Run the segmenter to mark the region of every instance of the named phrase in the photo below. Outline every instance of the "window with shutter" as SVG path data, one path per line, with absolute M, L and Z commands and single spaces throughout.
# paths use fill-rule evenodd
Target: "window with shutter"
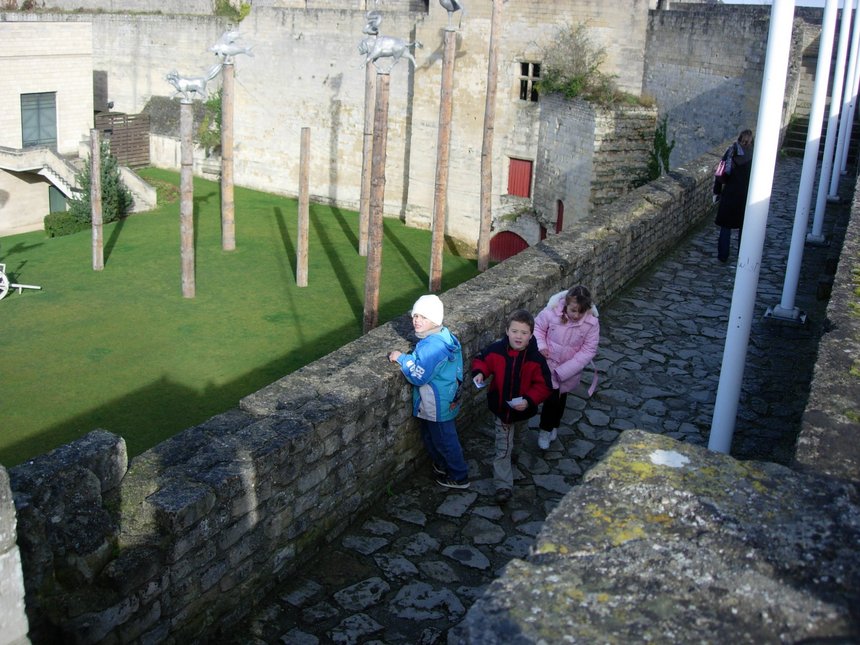
M 523 197 L 531 197 L 531 189 L 532 161 L 520 159 L 511 158 L 509 166 L 508 185 L 508 194 Z

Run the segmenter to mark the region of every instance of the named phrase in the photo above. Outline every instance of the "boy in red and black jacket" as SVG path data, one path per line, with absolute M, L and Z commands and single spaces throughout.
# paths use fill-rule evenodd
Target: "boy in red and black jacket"
M 488 407 L 495 416 L 495 455 L 493 465 L 497 503 L 506 503 L 512 496 L 513 478 L 511 458 L 515 433 L 526 428 L 528 419 L 537 414 L 539 405 L 549 397 L 552 391 L 551 376 L 544 356 L 539 352 L 533 336 L 534 328 L 534 318 L 527 310 L 517 310 L 509 317 L 506 330 L 506 336 L 485 348 L 472 360 L 472 376 L 477 387 L 483 387 L 489 382 L 487 397 Z

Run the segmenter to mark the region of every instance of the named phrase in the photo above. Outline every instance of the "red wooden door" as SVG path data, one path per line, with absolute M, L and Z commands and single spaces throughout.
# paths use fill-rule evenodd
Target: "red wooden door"
M 502 231 L 490 239 L 490 247 L 489 252 L 491 261 L 496 262 L 500 262 L 520 252 L 528 247 L 527 242 L 521 237 L 515 233 L 508 231 Z

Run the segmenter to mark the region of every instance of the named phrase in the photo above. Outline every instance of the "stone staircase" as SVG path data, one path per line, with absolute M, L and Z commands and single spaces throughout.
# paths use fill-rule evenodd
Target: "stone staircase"
M 79 191 L 76 178 L 77 169 L 71 162 L 48 147 L 38 147 L 23 149 L 10 148 L 0 146 L 0 169 L 16 172 L 29 172 L 38 174 L 45 177 L 68 198 L 74 197 Z
M 782 152 L 789 156 L 803 156 L 805 152 L 806 140 L 809 124 L 809 116 L 813 96 L 815 77 L 818 62 L 819 48 L 818 32 L 814 29 L 811 33 L 816 33 L 816 37 L 809 41 L 804 50 L 801 64 L 799 85 L 795 111 L 788 126 L 782 147 Z M 856 112 L 849 141 L 848 156 L 849 165 L 856 162 L 860 139 L 860 124 Z M 823 156 L 830 106 L 830 95 L 827 96 L 823 113 L 823 120 L 818 154 L 820 160 Z M 827 93 L 832 91 L 832 78 L 835 61 L 831 61 L 831 70 L 830 75 L 831 83 Z M 836 53 L 836 45 L 834 41 L 833 57 Z

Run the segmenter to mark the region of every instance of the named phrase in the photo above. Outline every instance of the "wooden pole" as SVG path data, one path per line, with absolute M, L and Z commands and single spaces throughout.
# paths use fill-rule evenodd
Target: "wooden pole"
M 498 40 L 501 24 L 502 4 L 503 0 L 493 0 L 488 61 L 487 91 L 485 107 L 483 140 L 481 158 L 480 207 L 480 226 L 478 244 L 478 271 L 485 271 L 489 266 L 489 240 L 491 232 L 492 216 L 492 174 L 495 107 L 497 86 L 498 64 Z
M 437 141 L 437 156 L 430 265 L 429 288 L 431 292 L 441 291 L 444 237 L 446 222 L 447 196 L 453 99 L 453 76 L 456 53 L 456 32 L 452 29 L 446 29 L 444 36 L 445 45 L 443 54 L 439 118 Z
M 231 251 L 236 249 L 235 227 L 234 182 L 233 178 L 234 130 L 234 83 L 235 69 L 232 60 L 227 60 L 222 67 L 221 135 L 221 212 L 222 234 L 222 250 Z
M 193 153 L 192 130 L 193 121 L 192 104 L 190 100 L 184 98 L 180 103 L 180 133 L 181 155 L 180 190 L 180 222 L 182 295 L 186 298 L 194 298 L 196 290 L 194 247 L 193 243 L 194 233 L 193 210 Z
M 371 159 L 373 140 L 374 103 L 376 87 L 376 72 L 374 66 L 366 63 L 364 120 L 362 168 L 361 183 L 359 233 L 359 256 L 367 256 L 369 211 L 371 180 Z
M 90 189 L 92 236 L 92 265 L 94 271 L 100 271 L 104 269 L 102 194 L 101 181 L 101 151 L 100 134 L 98 129 L 91 129 L 91 184 Z
M 369 228 L 365 288 L 364 321 L 363 330 L 365 334 L 377 326 L 383 238 L 383 214 L 385 183 L 385 173 L 390 76 L 386 73 L 377 72 L 372 153 L 371 183 L 369 216 Z
M 297 269 L 296 268 L 297 286 L 305 288 L 308 284 L 308 238 L 309 216 L 309 162 L 310 140 L 310 127 L 302 127 L 301 132 L 300 163 L 299 197 L 298 208 L 298 222 L 297 226 L 298 236 Z

